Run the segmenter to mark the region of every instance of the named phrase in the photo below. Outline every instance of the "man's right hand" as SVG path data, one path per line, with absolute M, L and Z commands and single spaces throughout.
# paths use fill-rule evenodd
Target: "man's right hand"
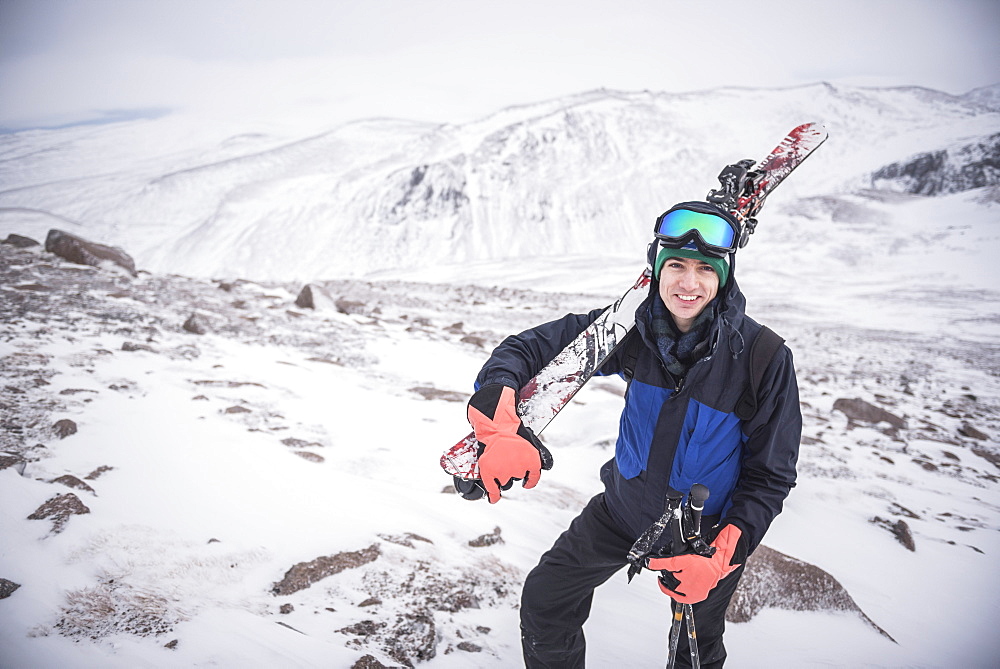
M 542 469 L 550 469 L 552 465 L 552 456 L 530 429 L 523 425 L 516 412 L 516 393 L 513 388 L 497 384 L 490 384 L 483 387 L 472 396 L 468 408 L 468 418 L 473 427 L 479 446 L 479 456 L 478 461 L 481 479 L 491 505 L 501 499 L 501 490 L 509 489 L 514 480 L 523 480 L 523 487 L 532 488 L 537 484 Z

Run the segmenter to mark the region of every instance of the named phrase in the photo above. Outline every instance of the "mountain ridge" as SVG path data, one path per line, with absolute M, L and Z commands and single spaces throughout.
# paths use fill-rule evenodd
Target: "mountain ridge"
M 386 119 L 362 120 L 304 137 L 284 137 L 238 128 L 193 128 L 193 122 L 166 118 L 83 130 L 36 131 L 0 138 L 6 172 L 0 183 L 0 231 L 42 235 L 37 223 L 17 209 L 33 209 L 81 222 L 89 235 L 133 250 L 140 267 L 197 276 L 243 276 L 256 279 L 287 280 L 359 276 L 393 267 L 595 252 L 639 253 L 648 236 L 649 222 L 673 201 L 703 198 L 722 166 L 745 157 L 760 158 L 790 127 L 811 119 L 828 124 L 832 138 L 774 197 L 784 200 L 857 191 L 872 186 L 872 174 L 887 165 L 998 132 L 1000 114 L 964 97 L 919 87 L 863 88 L 821 83 L 779 89 L 723 88 L 681 94 L 595 90 L 533 104 L 510 107 L 476 121 L 457 125 Z

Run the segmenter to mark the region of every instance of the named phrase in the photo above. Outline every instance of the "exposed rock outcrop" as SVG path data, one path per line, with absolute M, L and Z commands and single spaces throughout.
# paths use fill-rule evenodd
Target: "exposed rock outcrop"
M 905 427 L 905 419 L 859 398 L 850 399 L 840 398 L 835 401 L 832 409 L 843 412 L 852 423 L 877 424 L 883 422 L 888 423 L 892 428 L 899 429 Z
M 11 245 L 20 248 L 28 248 L 36 246 L 41 246 L 39 242 L 31 238 L 16 234 L 10 233 L 1 243 Z
M 378 544 L 373 544 L 367 548 L 356 551 L 350 551 L 342 552 L 332 556 L 323 556 L 309 562 L 298 563 L 288 570 L 282 580 L 274 584 L 271 591 L 276 595 L 287 595 L 309 587 L 315 582 L 348 569 L 356 568 L 376 560 L 381 552 Z
M 937 151 L 918 154 L 905 161 L 889 164 L 873 173 L 872 184 L 876 187 L 923 195 L 942 195 L 1000 184 L 1000 132 L 967 144 Z
M 110 263 L 126 270 L 133 276 L 137 276 L 134 260 L 122 249 L 93 242 L 60 230 L 53 229 L 48 232 L 45 244 L 45 250 L 73 263 L 97 267 L 105 263 Z
M 313 293 L 313 288 L 310 284 L 306 284 L 300 291 L 295 301 L 295 305 L 301 308 L 315 309 L 316 307 L 315 299 Z
M 89 509 L 74 493 L 60 494 L 49 499 L 31 514 L 27 519 L 36 520 L 50 519 L 52 523 L 52 531 L 56 534 L 62 531 L 71 516 L 91 513 Z
M 774 608 L 796 611 L 841 611 L 855 613 L 880 633 L 892 640 L 891 636 L 864 614 L 840 583 L 831 575 L 815 566 L 761 545 L 747 561 L 746 568 L 736 592 L 727 610 L 726 621 L 737 623 L 750 621 L 762 608 Z
M 0 578 L 0 599 L 4 599 L 11 596 L 17 589 L 21 587 L 19 584 L 4 578 Z

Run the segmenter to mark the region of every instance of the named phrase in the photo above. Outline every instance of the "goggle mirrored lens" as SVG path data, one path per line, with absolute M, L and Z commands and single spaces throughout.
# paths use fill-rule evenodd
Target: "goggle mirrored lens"
M 729 222 L 720 216 L 681 209 L 677 209 L 662 216 L 658 223 L 656 231 L 657 236 L 679 238 L 693 230 L 697 231 L 706 244 L 723 248 L 730 248 L 734 247 L 735 231 Z

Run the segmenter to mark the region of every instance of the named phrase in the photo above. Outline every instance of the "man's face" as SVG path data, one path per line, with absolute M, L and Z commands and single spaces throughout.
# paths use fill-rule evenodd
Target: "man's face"
M 671 257 L 667 259 L 661 270 L 659 281 L 659 294 L 681 332 L 687 332 L 697 317 L 717 295 L 719 286 L 719 278 L 714 269 L 706 263 L 695 259 Z

